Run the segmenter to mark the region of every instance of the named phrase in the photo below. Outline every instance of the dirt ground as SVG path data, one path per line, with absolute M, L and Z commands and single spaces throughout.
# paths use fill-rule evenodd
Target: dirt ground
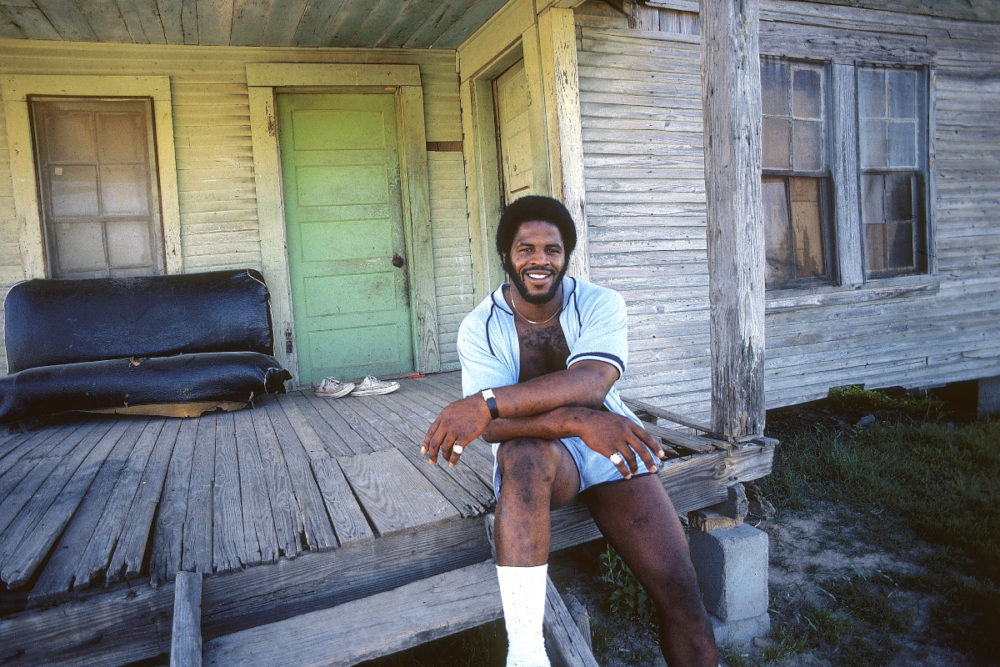
M 915 551 L 891 554 L 866 548 L 864 536 L 851 515 L 831 506 L 813 512 L 785 516 L 778 522 L 749 518 L 748 522 L 768 533 L 770 545 L 769 590 L 772 607 L 772 633 L 780 627 L 783 615 L 793 614 L 811 603 L 822 604 L 830 594 L 818 583 L 841 577 L 846 578 L 861 575 L 875 580 L 917 573 L 919 553 Z M 623 623 L 608 611 L 609 586 L 600 579 L 599 557 L 605 546 L 598 542 L 553 555 L 550 565 L 551 576 L 562 594 L 575 596 L 593 619 L 595 655 L 600 665 L 611 667 L 646 665 L 660 667 L 664 666 L 655 634 L 650 628 L 637 623 Z M 929 595 L 895 591 L 892 604 L 906 609 L 911 621 L 907 630 L 893 635 L 894 655 L 887 664 L 900 666 L 923 665 L 974 665 L 966 656 L 942 645 L 940 636 L 929 629 L 933 599 Z M 809 651 L 772 658 L 781 652 L 775 644 L 781 640 L 766 636 L 742 645 L 728 647 L 722 654 L 722 664 L 794 666 L 819 666 L 844 664 L 844 660 L 825 652 Z M 852 632 L 871 633 L 864 641 L 883 643 L 887 640 L 876 627 L 869 630 L 853 628 Z

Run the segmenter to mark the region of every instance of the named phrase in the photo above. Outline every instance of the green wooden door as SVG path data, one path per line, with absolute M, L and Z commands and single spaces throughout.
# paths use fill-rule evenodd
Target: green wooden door
M 391 93 L 340 93 L 332 94 L 279 94 L 277 102 L 289 268 L 300 383 L 311 383 L 329 375 L 348 380 L 368 374 L 383 375 L 405 374 L 413 370 L 413 348 L 400 187 L 395 100 Z

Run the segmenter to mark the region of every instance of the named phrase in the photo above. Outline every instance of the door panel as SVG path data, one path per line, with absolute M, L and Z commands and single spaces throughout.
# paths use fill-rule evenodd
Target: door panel
M 394 267 L 393 257 L 406 258 L 400 190 L 395 98 L 392 94 L 334 93 L 328 94 L 282 94 L 277 101 L 289 263 L 300 381 L 308 384 L 329 375 L 349 380 L 367 374 L 390 375 L 413 371 L 412 331 L 406 266 Z
M 522 196 L 534 194 L 534 163 L 531 132 L 531 100 L 523 60 L 519 60 L 494 81 L 494 91 L 503 200 L 505 205 Z

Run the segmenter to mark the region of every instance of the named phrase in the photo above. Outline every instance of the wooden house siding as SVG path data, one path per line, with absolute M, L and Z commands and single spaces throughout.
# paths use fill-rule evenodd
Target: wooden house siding
M 930 109 L 932 273 L 823 287 L 767 293 L 765 388 L 768 408 L 824 397 L 830 387 L 849 384 L 925 386 L 1000 374 L 1000 335 L 994 323 L 1000 319 L 1000 181 L 1000 48 L 995 25 L 813 3 L 762 1 L 759 49 L 764 54 L 839 63 L 865 62 L 927 66 L 931 69 Z M 629 305 L 632 329 L 630 369 L 623 391 L 692 415 L 705 415 L 710 408 L 707 270 L 698 35 L 683 34 L 694 22 L 677 20 L 678 12 L 662 10 L 659 22 L 644 16 L 639 29 L 629 28 L 629 17 L 595 2 L 577 10 L 581 96 L 592 278 L 622 291 Z
M 443 370 L 459 369 L 457 350 L 457 332 L 463 318 L 475 305 L 467 216 L 466 189 L 463 155 L 461 151 L 444 150 L 428 152 L 428 179 L 432 183 L 430 201 L 431 217 L 435 224 L 433 242 L 440 349 Z
M 711 374 L 709 352 L 709 302 L 706 240 L 700 68 L 700 48 L 696 37 L 628 30 L 623 15 L 585 14 L 577 11 L 580 43 L 578 54 L 591 280 L 620 291 L 628 304 L 630 334 L 629 369 L 621 385 L 624 396 L 646 400 L 699 419 L 708 419 L 711 406 Z
M 42 75 L 169 76 L 171 84 L 183 271 L 190 272 L 247 266 L 261 268 L 261 225 L 277 221 L 258 221 L 249 102 L 245 69 L 247 63 L 268 62 L 321 63 L 394 63 L 419 65 L 422 83 L 427 143 L 446 145 L 452 152 L 430 152 L 429 193 L 434 250 L 450 284 L 438 284 L 438 305 L 443 368 L 457 368 L 454 340 L 461 314 L 472 307 L 458 283 L 470 283 L 468 235 L 455 235 L 456 227 L 465 227 L 465 193 L 460 149 L 462 140 L 458 86 L 454 51 L 241 48 L 90 44 L 59 44 L 20 40 L 1 40 L 0 45 L 0 74 Z M 6 132 L 0 124 L 0 293 L 24 277 L 19 250 L 19 228 L 13 202 Z
M 930 177 L 931 273 L 835 287 L 825 291 L 772 294 L 768 297 L 766 388 L 768 406 L 796 403 L 825 395 L 829 387 L 850 384 L 918 387 L 1000 374 L 1000 334 L 995 323 L 1000 320 L 1000 198 L 1000 130 L 1000 47 L 996 23 L 977 23 L 813 3 L 763 2 L 761 10 L 760 53 L 847 63 L 864 62 L 917 65 L 930 67 Z

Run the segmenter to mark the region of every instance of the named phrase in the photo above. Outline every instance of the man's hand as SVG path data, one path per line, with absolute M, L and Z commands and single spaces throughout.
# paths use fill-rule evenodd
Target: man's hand
M 485 432 L 491 420 L 490 412 L 481 394 L 474 394 L 463 399 L 453 402 L 444 408 L 427 431 L 420 452 L 428 456 L 429 461 L 432 465 L 436 464 L 439 452 L 452 468 L 458 463 L 460 452 L 455 451 L 454 446 L 458 445 L 463 448 Z
M 649 472 L 657 471 L 656 460 L 661 459 L 666 455 L 657 440 L 640 425 L 628 418 L 614 413 L 583 408 L 572 408 L 570 417 L 571 427 L 590 448 L 599 453 L 610 458 L 625 478 L 629 478 L 638 471 L 637 453 Z M 614 461 L 620 457 L 620 463 Z

